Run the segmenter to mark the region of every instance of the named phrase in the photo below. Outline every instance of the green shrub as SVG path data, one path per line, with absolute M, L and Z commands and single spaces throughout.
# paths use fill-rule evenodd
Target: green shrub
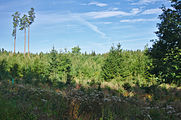
M 125 83 L 122 85 L 124 89 L 130 91 L 131 90 L 131 86 L 130 83 L 126 83 L 128 82 Z

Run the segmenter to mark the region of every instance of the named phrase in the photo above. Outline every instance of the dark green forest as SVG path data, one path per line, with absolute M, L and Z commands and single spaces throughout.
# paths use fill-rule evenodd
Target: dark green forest
M 135 120 L 139 119 L 148 120 L 156 119 L 171 120 L 177 120 L 181 119 L 181 35 L 181 0 L 171 0 L 171 7 L 169 8 L 162 6 L 162 13 L 158 18 L 162 21 L 157 24 L 158 30 L 154 33 L 159 37 L 155 40 L 151 40 L 152 44 L 151 48 L 146 45 L 144 50 L 124 50 L 119 42 L 116 46 L 110 46 L 109 53 L 97 54 L 93 51 L 92 53 L 82 53 L 79 46 L 72 47 L 72 51 L 58 51 L 52 45 L 52 49 L 47 53 L 42 52 L 37 54 L 33 53 L 19 53 L 7 51 L 3 48 L 0 49 L 0 118 L 13 119 L 66 119 L 79 120 L 90 119 L 108 120 L 127 119 Z M 22 26 L 23 31 L 33 23 L 35 17 L 34 15 L 28 25 Z M 18 26 L 19 13 L 16 13 L 17 17 L 14 28 Z M 16 30 L 15 28 L 12 35 L 16 38 Z M 30 9 L 30 15 L 33 15 L 34 9 Z M 3 112 L 3 107 L 7 108 L 6 112 Z

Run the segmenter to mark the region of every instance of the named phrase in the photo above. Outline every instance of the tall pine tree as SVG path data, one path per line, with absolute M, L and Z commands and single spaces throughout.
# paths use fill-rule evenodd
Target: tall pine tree
M 32 9 L 28 12 L 28 58 L 30 53 L 29 47 L 30 35 L 30 25 L 34 22 L 35 16 L 34 8 L 30 8 Z
M 16 42 L 16 37 L 17 27 L 19 24 L 20 13 L 19 12 L 15 12 L 12 16 L 13 16 L 13 30 L 12 35 L 14 38 L 14 53 L 15 55 Z
M 26 50 L 26 29 L 28 26 L 28 20 L 29 22 L 27 15 L 24 15 L 20 20 L 20 30 L 24 30 L 24 56 L 25 58 Z

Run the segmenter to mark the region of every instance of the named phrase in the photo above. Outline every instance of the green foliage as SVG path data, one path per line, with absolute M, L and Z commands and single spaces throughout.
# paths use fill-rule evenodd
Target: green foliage
M 19 24 L 20 14 L 19 12 L 15 12 L 12 16 L 13 16 L 13 29 L 12 36 L 15 37 L 16 37 L 16 29 Z
M 102 68 L 102 75 L 104 79 L 104 80 L 108 81 L 114 78 L 122 76 L 122 74 L 121 74 L 123 70 L 122 64 L 123 62 L 122 53 L 122 49 L 120 47 L 120 43 L 119 45 L 118 43 L 117 48 L 113 47 L 111 47 L 111 49 L 106 60 L 105 61 L 105 62 Z
M 32 67 L 35 74 L 34 75 L 35 79 L 38 80 L 37 82 L 45 83 L 47 81 L 49 74 L 48 75 L 49 72 L 48 71 L 49 67 L 47 61 L 46 63 L 45 58 L 39 57 L 37 56 L 35 59 Z
M 30 26 L 34 21 L 35 17 L 35 15 L 34 8 L 31 8 L 30 12 L 29 10 L 28 13 L 28 22 Z
M 24 58 L 22 54 L 16 54 L 12 56 L 10 53 L 4 51 L 1 55 L 1 60 L 6 59 L 8 64 L 7 68 L 7 72 L 12 76 L 19 82 L 37 84 L 47 84 L 57 86 L 61 86 L 66 83 L 66 84 L 70 84 L 71 82 L 75 82 L 80 84 L 87 85 L 93 81 L 95 81 L 95 84 L 103 82 L 104 76 L 108 75 L 109 79 L 107 77 L 106 81 L 111 81 L 113 78 L 116 83 L 124 84 L 124 81 L 129 81 L 130 83 L 137 84 L 141 86 L 148 85 L 152 78 L 150 76 L 147 72 L 148 63 L 151 62 L 145 54 L 146 49 L 143 51 L 139 50 L 135 51 L 121 50 L 119 44 L 117 48 L 112 47 L 109 54 L 94 54 L 96 55 L 89 54 L 83 55 L 85 54 L 77 54 L 75 55 L 68 52 L 63 52 L 59 53 L 53 48 L 50 53 L 31 54 L 31 58 Z M 113 70 L 110 74 L 108 70 Z M 113 76 L 112 79 L 110 76 Z
M 75 54 L 80 54 L 80 50 L 81 50 L 79 46 L 75 46 L 77 47 L 72 48 L 72 53 Z
M 53 85 L 54 84 L 56 87 L 58 84 L 58 82 L 63 82 L 63 78 L 67 84 L 70 84 L 71 80 L 71 67 L 72 65 L 70 59 L 69 60 L 66 54 L 58 54 L 56 50 L 55 51 L 54 46 L 50 53 L 49 69 L 49 74 L 48 72 L 49 78 L 49 79 Z
M 65 53 L 65 56 L 64 54 L 60 54 L 59 59 L 60 63 L 59 64 L 59 68 L 62 73 L 64 78 L 65 78 L 66 82 L 66 84 L 70 84 L 71 82 L 71 70 L 72 64 L 70 60 Z
M 131 89 L 131 85 L 129 83 L 125 83 L 124 82 L 123 87 L 125 90 L 130 90 Z
M 28 23 L 29 21 L 27 15 L 24 14 L 22 18 L 20 20 L 20 30 L 23 30 L 27 28 L 28 27 Z
M 152 84 L 150 79 L 152 79 L 147 71 L 149 70 L 148 65 L 151 61 L 146 54 L 147 49 L 146 47 L 144 51 L 139 50 L 135 51 L 122 50 L 120 49 L 120 45 L 118 44 L 117 48 L 112 47 L 108 55 L 105 60 L 104 64 L 102 67 L 102 76 L 106 81 L 110 81 L 113 79 L 114 79 L 118 82 L 122 82 L 127 81 L 131 82 L 140 86 L 149 85 L 147 84 Z
M 26 83 L 30 83 L 29 84 L 33 83 L 34 73 L 31 66 L 29 65 L 25 65 L 22 69 L 22 71 L 23 77 L 22 77 L 24 81 L 22 82 Z
M 176 85 L 180 85 L 181 83 L 181 60 L 180 62 L 181 58 L 181 50 L 180 48 L 179 50 L 177 46 L 176 48 L 172 49 L 167 53 L 166 54 L 165 58 L 164 59 L 164 63 L 163 63 L 165 66 L 165 70 L 162 74 L 162 77 L 165 78 L 165 82 L 168 83 L 173 83 L 171 82 L 178 84 Z
M 74 56 L 76 55 L 69 55 L 69 57 L 72 63 L 72 76 L 73 76 L 75 80 L 80 80 L 78 81 L 82 84 L 87 83 L 87 81 L 93 80 L 93 79 L 97 81 L 100 81 L 101 77 L 100 75 L 101 71 L 101 67 L 103 63 L 104 57 L 105 56 L 99 55 L 94 56 L 90 55 L 85 55 L 77 54 L 79 55 Z
M 181 43 L 181 25 L 180 27 L 181 21 L 181 1 L 177 0 L 171 0 L 172 5 L 172 8 L 168 8 L 162 7 L 162 10 L 163 12 L 159 17 L 161 21 L 162 22 L 157 25 L 158 26 L 158 30 L 156 33 L 159 39 L 154 41 L 153 45 L 149 52 L 150 56 L 153 60 L 151 68 L 151 73 L 154 74 L 158 77 L 162 77 L 163 80 L 160 82 L 173 83 L 177 83 L 179 86 L 180 82 L 180 75 L 181 73 L 178 71 L 181 71 L 180 69 L 181 59 L 180 55 Z M 177 60 L 177 64 L 176 62 Z
M 15 62 L 11 68 L 10 66 L 10 74 L 14 79 L 18 79 L 20 76 L 20 68 L 18 64 L 16 63 Z
M 60 70 L 58 66 L 60 64 L 57 58 L 57 52 L 54 48 L 54 46 L 50 53 L 49 69 L 49 79 L 52 84 L 54 83 L 56 85 L 58 81 L 62 80 L 61 79 L 61 75 Z
M 4 80 L 7 79 L 8 75 L 8 69 L 7 71 L 8 64 L 6 60 L 4 58 L 1 62 L 0 60 L 0 80 Z

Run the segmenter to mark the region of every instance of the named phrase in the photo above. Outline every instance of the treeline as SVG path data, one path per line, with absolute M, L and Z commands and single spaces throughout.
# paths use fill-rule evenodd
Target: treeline
M 80 53 L 80 47 L 77 52 L 77 47 L 72 48 L 73 52 L 57 52 L 54 48 L 48 53 L 30 54 L 30 58 L 24 58 L 24 56 L 21 52 L 14 55 L 10 52 L 4 50 L 0 50 L 0 80 L 10 80 L 14 79 L 16 83 L 26 83 L 38 85 L 41 84 L 46 84 L 50 86 L 58 87 L 62 87 L 62 85 L 67 84 L 74 84 L 74 83 L 86 85 L 96 84 L 100 84 L 103 82 L 111 82 L 113 81 L 119 83 L 124 83 L 135 84 L 141 86 L 149 86 L 155 84 L 159 84 L 164 83 L 162 76 L 156 78 L 156 75 L 151 73 L 152 67 L 153 67 L 152 60 L 147 54 L 149 49 L 146 47 L 144 51 L 139 50 L 135 51 L 129 50 L 123 50 L 120 48 L 120 44 L 111 48 L 109 53 L 101 54 L 95 54 L 94 52 L 90 54 Z M 177 83 L 172 81 L 171 83 Z M 170 82 L 164 81 L 168 83 Z
M 20 82 L 37 84 L 42 83 L 47 83 L 51 85 L 57 86 L 62 83 L 69 84 L 73 81 L 74 82 L 79 82 L 79 84 L 88 84 L 93 82 L 97 83 L 101 83 L 103 81 L 110 81 L 115 78 L 117 82 L 126 81 L 132 81 L 140 85 L 147 82 L 146 73 L 149 61 L 150 61 L 145 54 L 146 50 L 142 51 L 141 50 L 133 51 L 123 50 L 119 47 L 112 47 L 109 53 L 103 54 L 96 54 L 93 52 L 90 54 L 83 53 L 85 54 L 80 54 L 80 48 L 76 47 L 72 48 L 72 52 L 58 52 L 53 48 L 49 53 L 31 54 L 29 58 L 23 58 L 23 54 L 19 53 L 14 55 L 11 53 L 4 50 L 0 52 L 0 79 L 2 80 L 15 79 L 16 82 Z

